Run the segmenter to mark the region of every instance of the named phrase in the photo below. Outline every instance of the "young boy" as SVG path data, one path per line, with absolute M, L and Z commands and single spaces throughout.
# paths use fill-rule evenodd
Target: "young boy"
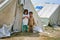
M 29 18 L 28 22 L 29 28 L 29 32 L 33 32 L 33 27 L 35 24 L 35 22 L 33 16 L 33 12 L 29 12 Z
M 23 23 L 22 30 L 23 32 L 27 32 L 28 30 L 28 20 L 29 16 L 28 11 L 29 10 L 25 9 L 23 15 Z

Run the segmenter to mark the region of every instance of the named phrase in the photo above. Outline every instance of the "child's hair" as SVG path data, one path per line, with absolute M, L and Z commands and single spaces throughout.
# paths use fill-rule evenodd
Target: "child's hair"
M 26 11 L 28 15 L 28 10 L 26 9 L 25 8 L 23 13 L 25 14 Z
M 33 14 L 33 12 L 29 12 L 29 14 Z

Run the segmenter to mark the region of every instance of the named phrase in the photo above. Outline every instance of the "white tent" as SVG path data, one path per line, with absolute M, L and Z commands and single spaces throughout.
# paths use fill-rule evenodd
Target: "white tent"
M 6 24 L 7 25 L 13 24 L 13 30 L 16 31 L 20 32 L 22 27 L 21 28 L 22 24 L 22 20 L 23 8 L 26 9 L 30 10 L 28 11 L 33 11 L 34 15 L 33 13 L 36 24 L 41 25 L 42 25 L 42 23 L 37 21 L 40 21 L 36 19 L 40 19 L 38 17 L 38 15 L 33 6 L 31 2 L 31 0 L 26 0 L 24 6 L 24 7 L 17 3 L 19 2 L 17 0 L 13 1 L 15 0 L 5 0 L 3 6 L 1 3 L 2 7 L 0 7 L 0 25 Z M 20 0 L 19 0 L 20 2 L 22 1 Z M 28 3 L 28 4 L 27 5 L 27 3 Z M 2 10 L 3 10 L 3 11 L 2 12 Z M 11 27 L 10 26 L 10 28 L 11 28 Z
M 43 7 L 43 9 L 38 12 L 39 17 L 41 18 L 42 22 L 44 22 L 44 26 L 45 24 L 47 26 L 50 22 L 51 25 L 56 24 L 56 25 L 60 25 L 60 20 L 59 22 L 60 18 L 59 20 L 60 16 L 59 18 L 60 12 L 60 5 L 56 4 L 41 4 Z

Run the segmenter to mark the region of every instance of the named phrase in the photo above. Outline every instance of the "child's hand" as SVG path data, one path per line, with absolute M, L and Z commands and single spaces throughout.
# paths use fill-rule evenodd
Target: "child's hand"
M 27 16 L 24 17 L 29 18 Z

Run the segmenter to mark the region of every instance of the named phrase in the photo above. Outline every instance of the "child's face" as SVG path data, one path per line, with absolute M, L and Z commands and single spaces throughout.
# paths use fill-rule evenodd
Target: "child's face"
M 28 14 L 26 10 L 25 14 Z
M 30 17 L 33 17 L 33 14 L 30 14 Z

